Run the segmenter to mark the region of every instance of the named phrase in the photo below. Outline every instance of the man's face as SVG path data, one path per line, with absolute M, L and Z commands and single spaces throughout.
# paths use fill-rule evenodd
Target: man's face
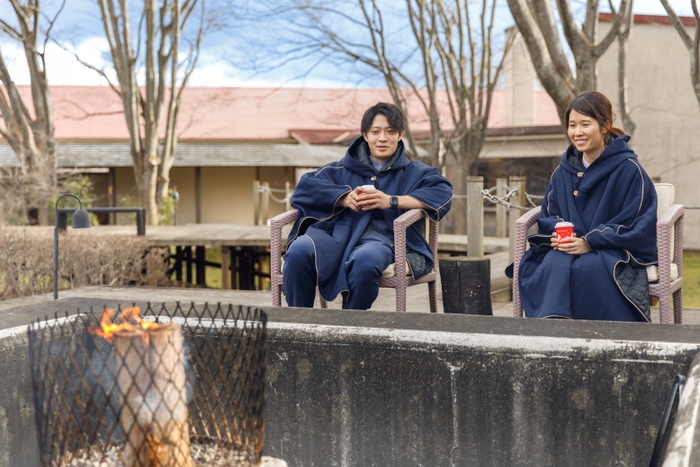
M 403 134 L 390 127 L 389 123 L 386 117 L 381 114 L 377 114 L 373 121 L 368 133 L 362 135 L 367 142 L 372 156 L 375 160 L 383 162 L 389 159 L 396 151 L 399 142 Z

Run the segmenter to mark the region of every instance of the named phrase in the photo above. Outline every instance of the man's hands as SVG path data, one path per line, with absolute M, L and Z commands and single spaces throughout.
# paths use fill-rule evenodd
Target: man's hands
M 593 251 L 584 238 L 577 238 L 575 233 L 570 237 L 566 237 L 558 241 L 556 231 L 552 235 L 551 244 L 554 250 L 558 250 L 568 254 L 579 255 Z
M 341 199 L 341 205 L 344 207 L 349 208 L 355 212 L 372 209 L 386 209 L 390 208 L 390 196 L 377 189 L 365 191 L 362 187 L 357 187 Z

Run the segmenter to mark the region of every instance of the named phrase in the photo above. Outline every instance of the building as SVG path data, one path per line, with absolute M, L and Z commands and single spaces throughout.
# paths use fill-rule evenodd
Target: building
M 177 215 L 177 223 L 222 223 L 253 224 L 254 218 L 253 181 L 269 183 L 275 198 L 283 199 L 285 186 L 294 184 L 302 172 L 341 158 L 351 140 L 358 136 L 361 117 L 366 109 L 377 102 L 391 100 L 388 91 L 383 89 L 271 89 L 249 88 L 187 88 L 184 94 L 178 125 L 179 138 L 175 163 L 171 173 L 171 187 L 176 187 L 180 197 Z M 57 86 L 51 88 L 54 110 L 60 170 L 88 174 L 96 185 L 94 206 L 121 206 L 135 202 L 135 187 L 127 130 L 118 96 L 108 87 Z M 503 160 L 523 153 L 503 142 L 508 139 L 537 143 L 538 135 L 527 129 L 515 128 L 506 129 L 506 91 L 496 90 L 490 121 L 492 127 L 484 153 L 483 171 L 490 170 L 495 185 L 496 167 L 507 166 Z M 534 91 L 538 113 L 533 122 L 544 128 L 559 128 L 554 107 L 543 91 Z M 418 110 L 421 104 L 416 100 L 408 102 L 411 128 L 417 134 L 426 133 L 430 125 Z M 0 143 L 0 166 L 17 166 L 16 158 L 9 145 Z M 284 211 L 285 203 L 270 201 L 270 216 Z M 540 176 L 540 194 L 553 167 L 547 165 Z M 561 148 L 545 153 L 549 160 L 556 160 Z M 531 150 L 526 157 L 542 155 Z M 25 87 L 19 90 L 26 95 L 29 90 Z M 563 141 L 560 130 L 557 137 Z
M 694 94 L 690 78 L 690 64 L 687 49 L 667 16 L 635 15 L 628 43 L 626 72 L 630 115 L 636 126 L 630 144 L 651 177 L 674 184 L 676 191 L 676 202 L 689 206 L 700 206 L 700 191 L 697 187 L 697 180 L 700 174 L 700 106 Z M 521 42 L 516 42 L 507 61 L 505 90 L 508 106 L 505 112 L 509 119 L 506 127 L 522 127 L 522 136 L 518 138 L 506 137 L 496 147 L 504 157 L 524 158 L 534 154 L 554 153 L 557 147 L 560 155 L 567 143 L 555 130 L 541 127 L 537 121 L 537 96 L 540 96 L 535 74 L 526 49 Z M 618 50 L 616 41 L 597 63 L 598 89 L 611 99 L 615 112 L 619 114 L 618 83 Z M 685 248 L 700 249 L 700 210 L 688 209 L 685 216 Z M 611 14 L 600 14 L 599 37 L 603 36 L 611 27 L 613 19 Z M 695 18 L 683 17 L 682 21 L 691 37 L 694 37 Z M 483 158 L 488 159 L 497 139 L 491 138 L 484 150 Z

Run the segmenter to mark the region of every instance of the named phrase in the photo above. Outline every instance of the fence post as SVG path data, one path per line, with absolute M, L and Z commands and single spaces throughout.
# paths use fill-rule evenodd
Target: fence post
M 253 180 L 253 196 L 254 218 L 254 225 L 259 225 L 260 215 L 260 182 L 257 180 Z
M 525 189 L 526 183 L 526 177 L 520 176 L 510 176 L 508 185 L 510 189 L 517 188 L 518 192 L 515 196 L 511 197 L 509 201 L 511 204 L 524 207 L 526 203 Z M 509 260 L 511 263 L 514 259 L 515 237 L 515 227 L 517 219 L 524 213 L 520 209 L 512 208 L 509 211 Z
M 483 177 L 479 176 L 469 176 L 467 179 L 467 255 L 479 257 L 484 255 L 483 238 L 483 200 L 482 196 L 483 184 Z
M 291 210 L 291 195 L 292 191 L 291 184 L 289 181 L 285 182 L 285 201 L 286 199 L 285 206 L 285 211 L 287 211 Z
M 262 217 L 260 224 L 267 225 L 268 220 L 270 215 L 269 204 L 270 199 L 269 182 L 264 182 L 261 184 L 264 190 L 264 191 L 260 193 L 261 198 L 260 201 L 260 206 Z
M 507 207 L 501 204 L 496 204 L 496 229 L 495 236 L 501 238 L 506 237 L 507 213 Z M 496 189 L 496 195 L 500 200 L 505 196 L 507 187 L 507 178 L 497 178 Z

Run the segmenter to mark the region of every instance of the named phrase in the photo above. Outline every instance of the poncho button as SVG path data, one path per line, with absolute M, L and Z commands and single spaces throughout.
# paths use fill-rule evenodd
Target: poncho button
M 376 181 L 377 177 L 375 176 L 374 176 L 369 179 L 372 181 Z
M 577 175 L 579 178 L 582 178 L 584 174 L 583 172 L 578 172 Z
M 573 193 L 574 196 L 578 196 L 578 190 L 575 190 Z

